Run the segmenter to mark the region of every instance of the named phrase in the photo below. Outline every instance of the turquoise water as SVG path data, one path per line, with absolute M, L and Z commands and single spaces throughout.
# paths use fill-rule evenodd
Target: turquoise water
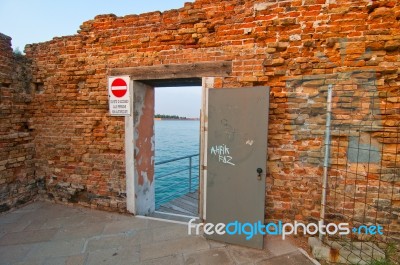
M 199 139 L 200 121 L 194 121 L 162 120 L 160 121 L 155 121 L 155 163 L 159 162 L 191 155 L 199 153 Z M 155 183 L 156 205 L 156 209 L 162 204 L 185 194 L 189 191 L 189 158 L 177 161 L 155 166 Z M 199 162 L 199 157 L 197 156 L 192 158 L 192 191 L 198 190 Z M 163 176 L 181 170 L 185 171 L 165 176 Z

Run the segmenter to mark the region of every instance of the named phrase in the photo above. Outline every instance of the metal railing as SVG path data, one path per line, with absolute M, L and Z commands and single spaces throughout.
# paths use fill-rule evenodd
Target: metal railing
M 161 187 L 156 183 L 156 208 L 162 204 L 167 202 L 177 197 L 185 195 L 188 191 L 190 193 L 197 190 L 198 182 L 198 178 L 199 174 L 194 174 L 193 169 L 199 168 L 199 165 L 193 165 L 193 160 L 200 155 L 198 153 L 190 155 L 158 162 L 155 163 L 155 166 L 159 166 L 183 160 L 188 160 L 188 166 L 184 166 L 180 165 L 174 167 L 177 169 L 170 172 L 164 173 L 160 175 L 156 174 L 156 180 L 164 179 L 169 176 L 177 175 L 183 172 L 187 172 L 187 184 L 184 175 L 182 178 L 182 173 L 179 178 L 175 178 L 175 181 L 165 181 Z M 162 194 L 167 193 L 169 194 L 162 196 L 162 198 L 157 200 L 157 194 Z M 176 179 L 177 179 L 179 183 L 176 183 Z M 165 171 L 169 171 L 166 168 Z

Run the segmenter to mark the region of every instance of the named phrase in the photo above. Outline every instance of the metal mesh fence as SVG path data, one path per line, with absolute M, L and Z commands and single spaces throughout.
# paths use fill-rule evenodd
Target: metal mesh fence
M 400 92 L 398 88 L 390 89 L 390 85 L 385 84 L 385 91 L 379 91 L 375 72 L 371 71 L 367 72 L 357 72 L 345 73 L 333 82 L 331 133 L 329 144 L 330 153 L 325 218 L 325 223 L 348 223 L 352 229 L 349 235 L 340 235 L 326 236 L 323 240 L 332 247 L 331 259 L 341 263 L 354 264 L 372 264 L 376 261 L 387 262 L 378 264 L 400 264 L 400 136 L 400 128 L 399 124 L 400 110 L 399 96 Z

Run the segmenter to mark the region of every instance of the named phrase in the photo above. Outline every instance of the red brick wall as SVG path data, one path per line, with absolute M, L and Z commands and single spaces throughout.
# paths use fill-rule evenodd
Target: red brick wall
M 0 33 L 0 212 L 5 211 L 9 209 L 32 200 L 36 196 L 38 189 L 34 174 L 34 149 L 32 131 L 29 124 L 31 115 L 30 104 L 32 98 L 30 92 L 30 75 L 29 64 L 23 56 L 14 56 L 11 46 L 11 38 Z
M 272 219 L 306 220 L 319 217 L 326 104 L 326 92 L 328 84 L 348 79 L 345 73 L 372 70 L 376 72 L 375 88 L 380 91 L 390 91 L 399 97 L 400 6 L 397 1 L 328 0 L 278 1 L 217 1 L 199 0 L 194 3 L 186 3 L 182 9 L 121 17 L 102 15 L 83 23 L 77 35 L 53 39 L 49 42 L 27 46 L 26 52 L 33 64 L 34 82 L 43 83 L 43 92 L 35 96 L 34 105 L 35 142 L 37 155 L 37 177 L 45 177 L 48 195 L 64 202 L 76 202 L 89 206 L 123 211 L 125 207 L 124 119 L 109 116 L 107 102 L 107 73 L 113 68 L 208 61 L 233 61 L 233 71 L 230 77 L 216 78 L 215 87 L 232 87 L 264 85 L 271 87 L 271 100 L 269 137 L 266 218 Z M 358 89 L 351 85 L 345 89 Z M 393 119 L 398 121 L 398 114 Z

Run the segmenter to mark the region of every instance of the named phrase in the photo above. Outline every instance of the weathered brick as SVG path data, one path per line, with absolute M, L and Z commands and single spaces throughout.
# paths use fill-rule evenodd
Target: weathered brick
M 276 66 L 280 66 L 284 64 L 285 62 L 286 61 L 282 58 L 278 58 L 276 59 L 269 59 L 264 61 L 263 64 L 265 66 L 272 66 L 272 67 Z
M 0 33 L 0 82 L 1 86 L 0 95 L 0 182 L 0 211 L 7 210 L 30 201 L 37 195 L 37 187 L 35 183 L 36 179 L 34 173 L 34 164 L 31 162 L 35 152 L 31 130 L 28 122 L 32 114 L 30 103 L 33 97 L 28 93 L 30 90 L 30 65 L 23 55 L 13 54 L 11 47 L 11 38 Z
M 394 51 L 399 49 L 400 47 L 400 40 L 390 40 L 392 41 L 387 41 L 385 44 L 384 49 L 388 51 Z
M 27 57 L 32 60 L 32 80 L 37 93 L 25 103 L 11 85 L 20 84 L 10 72 L 14 67 L 10 54 L 10 39 L 4 38 L 9 53 L 0 50 L 1 108 L 0 117 L 0 162 L 1 177 L 0 185 L 7 185 L 15 172 L 35 181 L 43 178 L 46 189 L 39 192 L 43 196 L 49 196 L 58 201 L 78 203 L 89 207 L 120 211 L 126 210 L 126 199 L 120 195 L 125 192 L 124 139 L 124 119 L 108 116 L 107 95 L 107 74 L 111 68 L 209 61 L 233 61 L 233 74 L 228 77 L 216 77 L 213 85 L 217 88 L 266 85 L 271 88 L 269 143 L 270 156 L 266 166 L 274 179 L 267 178 L 266 218 L 308 219 L 308 215 L 317 216 L 321 191 L 321 167 L 328 84 L 332 84 L 336 90 L 348 91 L 349 95 L 334 95 L 335 115 L 345 126 L 347 122 L 365 122 L 360 116 L 370 114 L 371 100 L 362 101 L 363 96 L 355 93 L 372 88 L 381 92 L 398 92 L 399 64 L 399 4 L 395 1 L 384 1 L 385 5 L 370 7 L 362 0 L 344 0 L 337 4 L 327 0 L 281 1 L 204 1 L 199 0 L 175 11 L 157 12 L 120 18 L 113 15 L 103 15 L 83 23 L 78 35 L 56 38 L 46 43 L 27 45 L 26 50 Z M 387 113 L 382 123 L 392 129 L 398 126 L 398 94 L 378 98 Z M 331 162 L 340 167 L 346 166 L 348 138 L 336 136 L 341 149 L 334 153 L 339 157 Z M 396 136 L 377 132 L 371 135 L 386 149 L 386 145 L 399 145 Z M 350 165 L 349 170 L 362 172 L 363 167 L 355 168 Z M 13 112 L 12 105 L 18 102 L 18 112 Z M 18 134 L 24 127 L 28 130 L 24 136 Z M 392 155 L 384 155 L 384 159 L 394 160 Z M 21 188 L 30 189 L 25 182 Z M 33 147 L 22 146 L 33 142 Z M 384 166 L 393 165 L 386 160 Z M 10 154 L 11 148 L 18 151 Z M 371 183 L 371 187 L 376 187 L 377 183 Z

